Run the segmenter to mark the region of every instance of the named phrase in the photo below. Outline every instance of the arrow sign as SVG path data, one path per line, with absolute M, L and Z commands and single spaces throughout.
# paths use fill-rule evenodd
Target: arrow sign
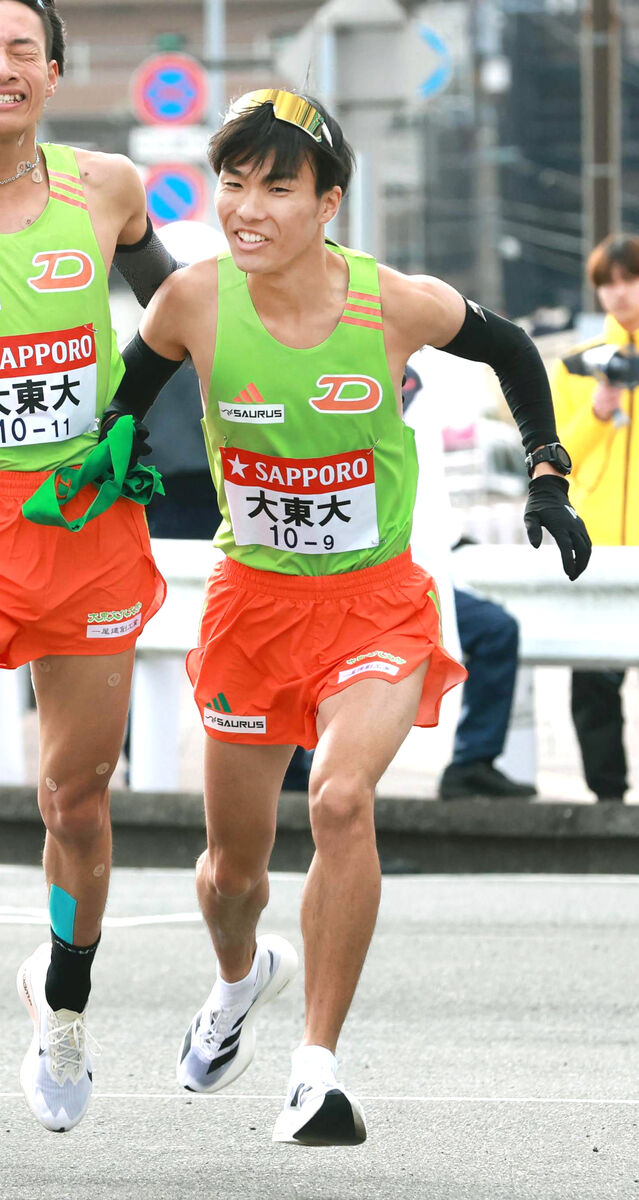
M 420 95 L 425 98 L 431 98 L 444 90 L 452 78 L 452 63 L 450 53 L 446 44 L 433 29 L 425 26 L 420 26 L 420 35 L 422 39 L 436 56 L 436 63 L 432 71 L 422 83 L 419 89 Z

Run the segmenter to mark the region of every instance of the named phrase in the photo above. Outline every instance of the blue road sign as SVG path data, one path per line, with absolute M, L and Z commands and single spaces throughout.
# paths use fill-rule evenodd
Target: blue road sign
M 142 64 L 134 75 L 132 89 L 133 105 L 139 119 L 148 124 L 181 124 L 198 123 L 207 107 L 208 83 L 205 71 L 196 60 L 182 54 L 166 54 L 153 57 Z
M 175 164 L 156 167 L 149 172 L 146 181 L 147 201 L 149 214 L 154 224 L 160 226 L 169 222 L 179 220 L 199 220 L 206 216 L 208 197 L 208 186 L 204 174 L 198 169 L 187 164 Z

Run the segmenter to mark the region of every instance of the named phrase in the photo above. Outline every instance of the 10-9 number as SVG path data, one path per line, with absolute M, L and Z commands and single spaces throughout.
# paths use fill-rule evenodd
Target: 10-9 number
M 299 534 L 290 526 L 284 530 L 283 537 L 284 544 L 289 550 L 293 550 L 299 545 Z M 325 551 L 331 551 L 334 547 L 334 537 L 327 533 L 323 538 L 323 547 Z M 273 535 L 273 542 L 275 547 L 280 547 L 279 533 L 280 534 L 279 526 L 275 524 L 268 528 Z M 311 544 L 315 545 L 318 543 L 305 543 L 306 545 Z

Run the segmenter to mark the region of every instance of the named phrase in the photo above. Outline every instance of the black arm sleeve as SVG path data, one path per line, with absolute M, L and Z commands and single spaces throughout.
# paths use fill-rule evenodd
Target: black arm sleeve
M 454 339 L 441 349 L 446 352 L 471 361 L 488 363 L 496 373 L 508 405 L 518 427 L 527 453 L 558 440 L 549 381 L 539 353 L 529 336 L 517 325 L 466 299 L 466 315 L 463 325 Z
M 103 414 L 103 424 L 114 416 L 131 415 L 137 420 L 142 420 L 164 385 L 179 368 L 184 360 L 173 360 L 165 358 L 154 351 L 146 344 L 138 332 L 124 350 L 122 355 L 126 368 L 124 376 L 111 403 Z
M 171 255 L 155 232 L 150 219 L 147 214 L 147 228 L 143 237 L 136 243 L 129 245 L 117 245 L 113 260 L 113 264 L 128 284 L 142 307 L 146 307 L 155 292 L 165 278 L 182 265 Z

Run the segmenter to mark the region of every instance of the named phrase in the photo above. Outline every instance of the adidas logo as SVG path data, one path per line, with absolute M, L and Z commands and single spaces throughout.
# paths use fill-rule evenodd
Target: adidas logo
M 297 1088 L 291 1100 L 291 1108 L 301 1108 L 307 1094 L 311 1092 L 312 1088 L 308 1085 L 300 1083 Z
M 214 709 L 217 713 L 225 713 L 229 714 L 232 713 L 232 709 L 224 693 L 220 693 L 211 701 L 207 702 L 205 707 Z
M 247 387 L 242 390 L 234 399 L 233 403 L 248 403 L 265 404 L 265 400 L 254 383 L 250 383 Z

